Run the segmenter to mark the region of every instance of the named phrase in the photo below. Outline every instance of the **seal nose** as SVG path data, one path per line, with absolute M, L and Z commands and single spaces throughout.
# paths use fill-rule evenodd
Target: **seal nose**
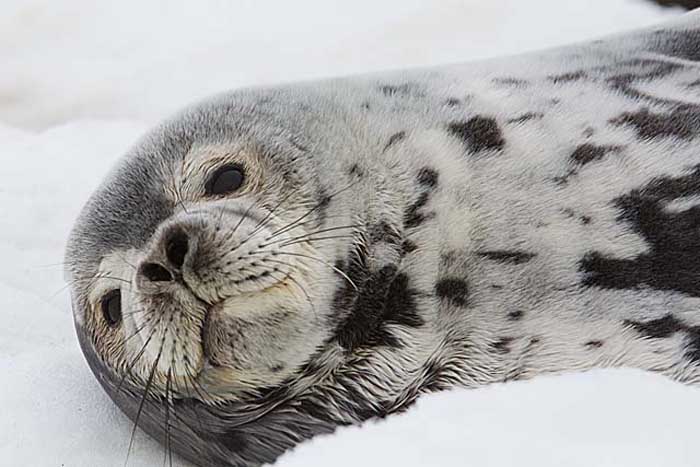
M 172 281 L 173 277 L 171 273 L 163 266 L 157 263 L 149 262 L 141 265 L 140 270 L 140 274 L 144 277 L 150 281 L 155 282 L 163 282 Z
M 139 267 L 139 274 L 149 282 L 168 282 L 173 281 L 179 276 L 189 249 L 189 239 L 187 233 L 178 227 L 165 232 L 160 242 L 163 246 L 160 254 L 156 254 L 152 256 Z
M 171 231 L 166 235 L 165 242 L 165 249 L 166 257 L 170 264 L 177 269 L 181 269 L 184 263 L 185 257 L 188 251 L 188 236 L 184 231 L 177 229 Z

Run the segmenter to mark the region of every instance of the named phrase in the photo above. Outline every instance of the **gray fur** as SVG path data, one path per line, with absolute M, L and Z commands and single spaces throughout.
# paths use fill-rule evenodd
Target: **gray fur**
M 655 371 L 691 385 L 700 383 L 700 105 L 700 13 L 692 13 L 669 25 L 566 48 L 486 62 L 224 93 L 192 107 L 152 131 L 132 149 L 87 204 L 70 238 L 67 258 L 78 336 L 89 364 L 113 400 L 146 431 L 200 465 L 250 466 L 272 461 L 303 440 L 339 427 L 406 409 L 421 393 L 531 377 L 542 373 L 619 366 Z M 178 281 L 166 284 L 145 282 L 137 271 L 146 261 L 165 263 L 163 247 L 170 228 L 187 230 L 191 244 Z M 202 192 L 206 174 L 222 160 L 243 161 L 250 169 L 250 187 L 224 199 L 206 198 Z M 95 307 L 102 293 L 120 287 L 126 314 L 120 329 L 107 329 Z M 149 395 L 139 410 L 145 386 Z

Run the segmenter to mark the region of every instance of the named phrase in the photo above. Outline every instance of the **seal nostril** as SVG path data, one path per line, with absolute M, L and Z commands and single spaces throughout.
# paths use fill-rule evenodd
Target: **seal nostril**
M 149 280 L 153 282 L 159 282 L 172 281 L 173 279 L 172 275 L 166 268 L 161 265 L 157 263 L 146 263 L 141 266 L 140 270 L 141 274 Z
M 188 249 L 188 237 L 183 231 L 176 231 L 169 236 L 166 243 L 166 255 L 171 264 L 177 268 L 181 268 L 184 262 Z

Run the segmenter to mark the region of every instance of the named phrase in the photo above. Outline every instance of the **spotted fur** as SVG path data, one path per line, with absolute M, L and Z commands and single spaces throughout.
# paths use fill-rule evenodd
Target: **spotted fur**
M 67 259 L 78 337 L 91 368 L 114 401 L 146 431 L 200 465 L 252 466 L 272 461 L 296 444 L 337 427 L 405 410 L 423 393 L 531 377 L 537 374 L 622 365 L 659 372 L 687 384 L 700 384 L 700 96 L 697 91 L 700 68 L 700 13 L 692 13 L 671 24 L 589 43 L 510 59 L 231 92 L 195 105 L 155 129 L 130 152 L 88 202 L 69 240 Z M 168 264 L 168 240 L 173 229 L 184 231 L 190 244 L 174 280 L 156 283 L 143 279 L 144 263 Z M 243 164 L 249 172 L 242 192 L 213 198 L 202 193 L 208 174 L 223 163 Z M 97 311 L 101 295 L 119 289 L 127 311 L 121 328 L 109 328 Z

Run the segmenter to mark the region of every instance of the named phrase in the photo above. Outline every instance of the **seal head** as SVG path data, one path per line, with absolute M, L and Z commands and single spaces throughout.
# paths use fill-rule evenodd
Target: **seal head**
M 335 257 L 346 257 L 359 223 L 348 208 L 354 187 L 350 176 L 340 181 L 335 174 L 343 156 L 337 149 L 297 134 L 283 115 L 306 104 L 292 95 L 275 96 L 274 102 L 268 92 L 222 96 L 189 110 L 150 133 L 121 162 L 88 202 L 69 240 L 67 260 L 77 332 L 85 355 L 107 391 L 138 424 L 197 462 L 241 465 L 236 456 L 245 457 L 244 437 L 224 432 L 239 423 L 248 422 L 286 397 L 274 394 L 302 377 L 305 368 L 326 345 L 338 320 L 330 303 L 339 282 L 353 283 L 336 264 Z M 256 461 L 274 458 L 263 451 L 256 453 Z M 286 111 L 273 108 L 283 101 Z M 220 414 L 229 414 L 226 427 Z

